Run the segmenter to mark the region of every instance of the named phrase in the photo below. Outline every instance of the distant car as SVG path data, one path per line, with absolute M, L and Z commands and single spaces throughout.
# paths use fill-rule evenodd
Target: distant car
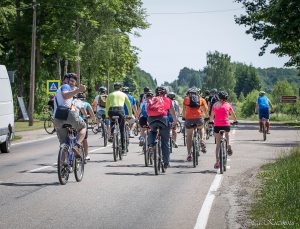
M 13 100 L 11 86 L 6 67 L 4 65 L 0 65 L 0 83 L 1 87 L 0 92 L 0 149 L 2 153 L 9 153 L 10 151 L 11 140 L 13 135 L 14 127 L 14 115 Z

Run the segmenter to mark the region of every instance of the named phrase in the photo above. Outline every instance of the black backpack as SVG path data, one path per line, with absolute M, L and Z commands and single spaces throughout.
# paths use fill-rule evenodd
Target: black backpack
M 198 95 L 193 94 L 189 97 L 190 99 L 190 101 L 189 106 L 195 108 L 199 108 L 200 106 L 200 99 Z

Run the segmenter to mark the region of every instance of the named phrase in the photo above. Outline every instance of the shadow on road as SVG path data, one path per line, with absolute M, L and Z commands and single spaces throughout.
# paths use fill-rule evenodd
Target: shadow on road
M 120 175 L 135 176 L 155 176 L 155 174 L 153 173 L 144 172 L 136 173 L 120 172 L 111 172 L 109 173 L 104 173 L 107 175 Z
M 92 163 L 101 163 L 114 162 L 113 160 L 91 160 L 87 162 L 89 163 L 87 164 Z
M 128 164 L 126 165 L 106 165 L 106 167 L 130 167 L 128 168 L 133 167 L 145 167 L 145 165 L 139 164 Z
M 1 186 L 5 186 L 18 187 L 34 187 L 51 186 L 58 186 L 59 184 L 59 182 L 43 183 L 28 183 L 24 182 L 16 183 L 18 182 L 14 183 L 11 182 L 7 183 L 0 183 Z
M 198 173 L 203 174 L 217 174 L 217 171 L 215 170 L 205 170 L 201 171 L 179 171 L 174 174 L 200 174 Z

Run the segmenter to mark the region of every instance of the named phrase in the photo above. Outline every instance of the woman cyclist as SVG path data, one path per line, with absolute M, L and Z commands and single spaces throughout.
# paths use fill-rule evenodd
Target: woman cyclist
M 216 139 L 216 162 L 214 166 L 215 169 L 218 169 L 220 166 L 219 153 L 218 153 L 220 149 L 220 130 L 224 130 L 225 132 L 225 136 L 228 144 L 227 149 L 228 155 L 231 156 L 233 152 L 230 144 L 229 143 L 229 139 L 230 125 L 229 116 L 231 116 L 234 120 L 234 124 L 237 124 L 237 118 L 233 110 L 231 105 L 227 102 L 228 96 L 227 92 L 223 91 L 218 92 L 218 97 L 219 101 L 214 104 L 212 108 L 212 111 L 210 117 L 211 124 L 213 123 L 212 121 L 214 120 L 214 135 Z

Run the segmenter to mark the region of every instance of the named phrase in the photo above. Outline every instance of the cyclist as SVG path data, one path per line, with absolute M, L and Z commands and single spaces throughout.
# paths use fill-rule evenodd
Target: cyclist
M 144 93 L 140 95 L 139 103 L 141 106 L 142 102 L 144 102 L 146 100 L 146 96 L 149 91 L 150 91 L 149 87 L 144 87 L 144 91 L 143 89 Z
M 126 155 L 125 148 L 125 140 L 124 136 L 125 132 L 125 118 L 124 105 L 125 103 L 128 110 L 128 117 L 132 117 L 132 110 L 130 102 L 126 94 L 121 91 L 122 87 L 122 84 L 118 82 L 114 84 L 114 92 L 110 93 L 107 98 L 106 103 L 105 113 L 107 117 L 109 117 L 112 119 L 113 116 L 119 116 L 118 123 L 119 121 L 121 137 L 122 153 Z M 113 129 L 114 124 L 114 120 L 112 120 L 111 136 L 110 136 L 109 140 L 111 143 L 112 139 L 113 135 L 112 135 L 114 128 Z
M 202 117 L 203 113 L 207 115 L 208 111 L 208 108 L 205 100 L 198 95 L 198 91 L 194 88 L 190 88 L 187 92 L 187 96 L 184 98 L 183 107 L 183 118 L 185 121 L 186 134 L 187 152 L 188 152 L 187 161 L 191 161 L 192 159 L 191 149 L 192 147 L 192 138 L 194 129 L 194 125 L 197 125 L 197 128 L 200 129 L 200 135 L 201 139 L 200 143 L 201 147 L 203 153 L 206 153 L 206 147 L 204 139 L 205 134 L 204 131 L 204 121 Z
M 67 84 L 63 84 L 57 91 L 54 106 L 54 117 L 55 117 L 56 112 L 58 106 L 62 106 L 70 108 L 68 115 L 67 120 L 63 120 L 56 118 L 54 119 L 54 123 L 57 131 L 57 135 L 60 143 L 61 144 L 65 143 L 67 135 L 67 130 L 61 127 L 65 124 L 71 124 L 73 128 L 77 130 L 78 133 L 77 138 L 77 143 L 74 148 L 75 155 L 79 157 L 79 150 L 80 146 L 84 139 L 86 132 L 86 126 L 84 121 L 79 115 L 78 109 L 76 107 L 73 102 L 73 96 L 81 92 L 85 91 L 85 86 L 81 85 L 73 91 L 72 88 L 76 87 L 77 79 L 77 75 L 74 73 L 68 73 L 69 79 Z
M 165 87 L 160 86 L 155 89 L 156 96 L 148 100 L 147 107 L 148 120 L 150 131 L 148 137 L 148 143 L 149 147 L 153 147 L 157 134 L 156 130 L 160 127 L 161 144 L 161 148 L 163 159 L 164 168 L 166 169 L 169 165 L 170 145 L 169 147 L 170 130 L 170 126 L 168 120 L 168 109 L 171 114 L 174 121 L 173 125 L 177 126 L 177 122 L 174 108 L 171 100 L 167 96 L 166 98 L 167 91 Z
M 224 130 L 225 132 L 225 136 L 228 144 L 227 149 L 228 154 L 230 157 L 233 153 L 229 140 L 230 125 L 229 116 L 230 116 L 234 119 L 234 123 L 237 124 L 237 118 L 233 110 L 231 105 L 227 102 L 228 96 L 227 92 L 221 90 L 218 94 L 219 101 L 215 103 L 212 109 L 211 115 L 210 118 L 210 124 L 212 124 L 214 119 L 214 135 L 216 139 L 216 162 L 214 166 L 215 169 L 218 169 L 220 166 L 219 156 L 220 144 L 220 130 Z
M 262 132 L 262 126 L 263 124 L 262 120 L 264 117 L 267 121 L 266 122 L 267 134 L 270 134 L 270 120 L 269 122 L 270 115 L 270 111 L 269 107 L 271 107 L 271 111 L 273 112 L 273 106 L 269 99 L 265 96 L 265 92 L 264 91 L 260 91 L 259 93 L 259 97 L 257 98 L 255 112 L 256 114 L 258 110 L 259 116 L 259 132 Z
M 218 92 L 216 88 L 215 88 L 211 90 L 210 93 L 209 101 L 208 105 L 209 109 L 209 117 L 211 114 L 212 108 L 214 104 L 218 101 L 218 95 L 217 97 Z
M 91 116 L 93 120 L 93 123 L 96 123 L 97 121 L 97 120 L 91 105 L 86 100 L 86 94 L 84 93 L 79 93 L 77 96 L 78 99 L 81 100 L 82 104 L 81 107 L 83 108 L 84 112 L 81 112 L 80 115 L 81 116 L 84 121 L 85 119 L 86 125 L 88 124 L 88 120 Z M 90 156 L 88 154 L 88 144 L 87 140 L 88 136 L 88 131 L 86 131 L 86 134 L 83 143 L 83 147 L 85 154 L 85 158 L 86 160 L 90 160 Z
M 209 90 L 205 90 L 204 96 L 204 100 L 205 99 L 207 104 L 209 104 L 210 98 L 210 91 Z
M 122 90 L 127 96 L 131 104 L 131 107 L 133 111 L 132 119 L 129 122 L 130 128 L 129 137 L 134 139 L 133 130 L 135 127 L 136 123 L 135 123 L 137 115 L 137 111 L 136 102 L 133 96 L 129 94 L 129 87 L 123 87 Z M 127 116 L 129 115 L 128 110 L 125 104 L 124 103 L 124 107 L 125 115 Z
M 172 100 L 172 103 L 174 108 L 177 121 L 180 113 L 179 103 L 178 102 L 175 98 L 176 96 L 174 92 L 169 92 L 167 96 Z M 171 127 L 172 133 L 172 143 L 174 147 L 174 148 L 178 148 L 178 146 L 176 142 L 177 138 L 176 126 L 172 126 L 173 122 L 173 120 L 172 116 L 169 111 L 168 113 L 168 117 L 170 124 L 171 122 L 172 129 Z
M 143 146 L 145 141 L 146 133 L 148 127 L 147 120 L 148 116 L 146 106 L 147 108 L 147 100 L 152 98 L 153 97 L 153 93 L 150 89 L 150 91 L 146 93 L 146 98 L 142 103 L 138 111 L 140 118 L 139 117 L 139 122 L 141 129 L 140 136 L 139 141 L 140 139 L 139 146 Z

